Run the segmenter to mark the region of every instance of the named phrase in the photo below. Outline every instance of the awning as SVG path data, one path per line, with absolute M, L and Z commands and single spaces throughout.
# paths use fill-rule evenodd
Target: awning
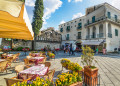
M 86 42 L 82 42 L 82 45 L 99 45 L 104 41 L 84 41 Z
M 0 0 L 0 38 L 9 38 L 18 39 L 33 40 L 34 36 L 32 29 L 32 26 L 30 22 L 26 11 L 25 4 L 24 2 L 17 0 Z

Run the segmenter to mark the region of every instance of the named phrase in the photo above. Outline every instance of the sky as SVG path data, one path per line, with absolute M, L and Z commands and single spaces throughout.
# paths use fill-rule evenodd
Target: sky
M 62 24 L 63 23 L 71 20 L 82 16 L 85 15 L 85 9 L 91 6 L 92 6 L 106 2 L 114 6 L 119 9 L 120 9 L 120 0 L 43 0 L 44 4 L 44 11 L 43 22 L 44 20 L 43 24 L 43 28 L 42 26 L 41 30 L 46 29 L 48 28 L 46 27 L 54 27 L 57 31 L 58 29 L 58 25 Z M 33 14 L 35 0 L 26 0 L 25 5 L 26 3 L 26 7 L 30 21 L 32 22 Z

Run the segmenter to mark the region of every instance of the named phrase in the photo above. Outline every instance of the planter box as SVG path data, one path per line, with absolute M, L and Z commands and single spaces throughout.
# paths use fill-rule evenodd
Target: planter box
M 98 83 L 98 68 L 92 69 L 86 66 L 84 68 L 84 81 L 87 85 L 92 86 L 96 86 Z
M 82 86 L 83 84 L 83 82 L 77 82 L 71 85 L 69 86 Z

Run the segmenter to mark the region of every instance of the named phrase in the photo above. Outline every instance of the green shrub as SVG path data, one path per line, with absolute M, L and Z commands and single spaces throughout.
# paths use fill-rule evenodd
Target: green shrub
M 23 47 L 19 47 L 15 50 L 19 51 L 22 51 Z

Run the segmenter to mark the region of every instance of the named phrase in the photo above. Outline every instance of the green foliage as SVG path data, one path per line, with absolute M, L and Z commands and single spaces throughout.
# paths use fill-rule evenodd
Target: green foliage
M 83 52 L 82 50 L 83 55 L 81 55 L 81 59 L 82 61 L 80 62 L 84 63 L 82 64 L 88 66 L 92 66 L 93 61 L 94 62 L 98 62 L 94 59 L 93 55 L 94 57 L 94 52 L 91 48 L 86 46 L 87 47 L 82 47 Z
M 43 13 L 44 9 L 43 0 L 36 0 L 34 10 L 34 14 L 33 19 L 32 26 L 34 33 L 34 34 L 36 37 L 39 33 L 39 31 L 42 27 L 43 19 L 42 21 Z
M 38 51 L 31 51 L 31 53 L 38 53 Z
M 15 50 L 19 51 L 22 51 L 23 47 L 19 47 Z
M 24 2 L 26 1 L 24 0 L 18 0 Z

